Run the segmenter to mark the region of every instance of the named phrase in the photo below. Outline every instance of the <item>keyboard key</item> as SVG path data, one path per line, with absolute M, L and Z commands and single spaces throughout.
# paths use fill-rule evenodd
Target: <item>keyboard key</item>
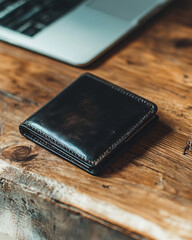
M 17 30 L 18 29 L 28 21 L 33 18 L 36 14 L 40 12 L 43 9 L 39 6 L 36 6 L 31 9 L 29 9 L 26 11 L 25 12 L 22 16 L 18 18 L 13 22 L 12 22 L 7 26 L 10 28 L 14 30 Z
M 29 36 L 33 36 L 40 31 L 41 31 L 47 26 L 53 22 L 64 14 L 69 11 L 80 3 L 85 0 L 0 0 L 0 25 L 27 35 Z
M 39 29 L 35 27 L 31 27 L 22 32 L 23 33 L 29 36 L 34 36 L 38 31 L 39 33 Z
M 4 10 L 0 12 L 0 20 L 4 18 L 5 17 L 7 16 L 5 15 L 11 14 L 13 12 L 18 8 L 25 4 L 27 2 L 24 0 L 20 0 L 20 1 L 13 3 L 7 6 Z

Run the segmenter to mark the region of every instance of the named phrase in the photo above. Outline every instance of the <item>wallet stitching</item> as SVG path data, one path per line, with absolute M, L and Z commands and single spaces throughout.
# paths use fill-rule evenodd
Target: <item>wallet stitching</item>
M 87 159 L 82 156 L 81 156 L 77 154 L 71 150 L 66 146 L 63 144 L 62 144 L 49 135 L 44 133 L 40 130 L 33 127 L 29 124 L 27 123 L 22 124 L 25 125 L 32 130 L 43 136 L 59 146 L 66 149 L 68 151 L 76 156 L 76 157 L 81 158 L 81 159 L 86 161 Z
M 122 89 L 122 88 L 107 81 L 103 79 L 89 73 L 87 73 L 85 74 L 92 78 L 98 82 L 106 85 L 112 88 L 113 89 L 114 89 L 123 94 L 135 99 L 136 100 L 145 104 L 146 105 L 151 107 L 151 110 L 148 112 L 153 112 L 152 110 L 154 107 L 154 105 L 147 100 L 141 97 L 134 94 L 134 93 L 127 91 L 129 90 Z
M 61 150 L 56 147 L 51 146 L 50 147 L 51 143 L 47 143 L 46 140 L 42 140 L 37 137 L 36 137 L 32 134 L 27 134 L 27 136 L 28 138 L 36 143 L 41 145 L 45 147 L 47 146 L 47 149 L 51 151 L 51 149 L 55 152 L 59 154 L 67 160 L 71 163 L 75 164 L 86 171 L 90 172 L 88 173 L 93 173 L 93 171 L 91 171 L 87 168 L 73 159 L 73 158 L 65 153 Z
M 55 152 L 57 152 L 67 159 L 69 159 L 69 162 L 71 159 L 71 162 L 76 163 L 76 161 L 70 156 L 65 153 L 61 150 L 56 147 L 51 146 L 51 143 L 47 143 L 46 140 L 42 140 L 32 134 L 28 134 L 27 136 L 29 136 L 27 137 L 37 143 L 42 144 L 42 146 L 47 146 L 49 150 L 50 149 L 51 149 Z M 86 169 L 85 167 L 81 165 L 82 168 Z
M 154 112 L 154 105 L 147 100 L 143 99 L 142 97 L 136 96 L 136 95 L 113 84 L 91 74 L 87 73 L 83 75 L 85 75 L 90 77 L 98 82 L 106 85 L 122 94 L 126 95 L 144 104 L 149 107 L 150 106 L 151 107 L 149 111 L 131 128 L 122 136 L 116 141 L 102 154 L 95 160 L 89 160 L 82 156 L 74 152 L 68 148 L 68 147 L 54 139 L 54 138 L 49 136 L 49 135 L 44 133 L 40 130 L 33 127 L 29 124 L 27 123 L 23 123 L 23 125 L 25 125 L 32 129 L 34 131 L 38 133 L 52 141 L 52 142 L 57 144 L 61 147 L 64 148 L 71 153 L 75 155 L 75 156 L 88 163 L 96 166 L 100 162 L 116 148 L 121 143 L 126 139 L 128 135 L 129 135 L 146 119 L 149 115 L 149 114 Z

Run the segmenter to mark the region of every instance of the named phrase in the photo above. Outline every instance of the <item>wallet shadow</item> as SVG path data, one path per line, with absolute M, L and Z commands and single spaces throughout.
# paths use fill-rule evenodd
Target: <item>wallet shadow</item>
M 166 136 L 172 133 L 173 129 L 162 121 L 159 121 L 153 128 L 149 130 L 143 135 L 124 150 L 124 152 L 120 153 L 118 157 L 109 168 L 104 171 L 102 176 L 103 178 L 108 177 L 116 173 L 121 171 L 130 164 L 135 162 L 135 161 L 138 157 L 141 158 L 148 150 L 149 152 L 151 148 L 153 148 Z

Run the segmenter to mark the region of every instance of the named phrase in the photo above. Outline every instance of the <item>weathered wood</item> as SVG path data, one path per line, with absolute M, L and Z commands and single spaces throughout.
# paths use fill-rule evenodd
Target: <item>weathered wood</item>
M 49 198 L 42 192 L 37 192 L 34 186 L 33 192 L 28 190 L 22 191 L 23 183 L 15 184 L 11 181 L 0 179 L 0 198 L 4 200 L 0 202 L 0 215 L 1 229 L 6 233 L 18 239 L 27 239 L 44 240 L 51 239 L 64 240 L 77 239 L 81 240 L 88 239 L 108 240 L 106 239 L 134 240 L 145 239 L 136 234 L 132 233 L 132 237 L 128 237 L 124 234 L 118 231 L 118 227 L 110 226 L 110 224 L 105 222 L 97 221 L 97 218 L 94 219 L 87 214 L 73 207 L 64 204 L 53 197 Z M 37 177 L 38 183 L 41 187 L 47 184 L 46 180 L 34 175 L 29 176 L 28 173 L 25 180 L 28 179 L 25 185 L 31 184 L 30 180 Z M 25 173 L 21 174 L 16 171 L 13 174 L 21 179 Z
M 192 239 L 192 151 L 183 156 L 184 149 L 192 131 L 192 4 L 191 0 L 178 1 L 148 24 L 142 32 L 136 34 L 130 40 L 126 40 L 120 45 L 87 69 L 79 69 L 13 46 L 0 42 L 0 119 L 3 124 L 4 133 L 0 140 L 0 175 L 1 181 L 0 206 L 0 220 L 6 224 L 0 224 L 0 232 L 10 232 L 17 239 L 34 239 L 30 233 L 42 239 L 59 239 L 59 234 L 63 233 L 64 239 L 86 239 L 86 233 L 92 239 L 122 239 L 130 237 L 134 239 L 150 239 L 167 240 Z M 22 137 L 18 130 L 19 124 L 74 80 L 86 70 L 153 101 L 158 105 L 160 121 L 153 129 L 128 150 L 106 171 L 102 177 L 93 177 L 67 162 L 57 157 Z M 10 230 L 7 222 L 9 218 L 12 224 Z M 77 236 L 72 230 L 77 226 Z M 58 230 L 54 234 L 54 224 Z M 81 225 L 85 231 L 79 230 Z M 98 234 L 103 232 L 103 238 Z M 29 212 L 34 210 L 34 215 Z

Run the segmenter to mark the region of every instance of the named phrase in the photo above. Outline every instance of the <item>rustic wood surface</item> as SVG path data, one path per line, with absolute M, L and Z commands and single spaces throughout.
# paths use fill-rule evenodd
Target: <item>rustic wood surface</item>
M 187 0 L 177 1 L 147 24 L 143 30 L 139 31 L 124 41 L 88 68 L 80 69 L 10 45 L 0 41 L 0 119 L 3 125 L 3 134 L 0 138 L 0 232 L 7 233 L 15 239 L 148 239 L 168 240 L 192 240 L 192 151 L 183 156 L 184 147 L 192 134 L 192 0 Z M 154 128 L 128 150 L 106 171 L 102 177 L 94 177 L 58 157 L 57 157 L 21 136 L 18 129 L 19 124 L 77 78 L 81 74 L 87 71 L 93 73 L 135 93 L 153 101 L 158 105 L 160 121 Z M 63 230 L 63 237 L 59 236 Z

